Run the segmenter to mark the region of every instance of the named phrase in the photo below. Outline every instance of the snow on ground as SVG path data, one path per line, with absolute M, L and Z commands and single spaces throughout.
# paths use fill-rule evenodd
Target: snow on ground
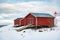
M 5 27 L 0 28 L 0 40 L 60 40 L 60 23 L 60 19 L 58 18 L 56 19 L 59 19 L 59 20 L 57 20 L 57 27 L 54 27 L 55 30 L 50 30 L 50 28 L 47 29 L 47 31 L 39 32 L 39 30 L 35 30 L 27 29 L 20 32 L 17 32 L 17 31 L 13 29 L 13 25 L 3 26 Z M 44 30 L 43 28 L 42 30 Z M 25 32 L 24 33 L 24 31 L 25 31 Z

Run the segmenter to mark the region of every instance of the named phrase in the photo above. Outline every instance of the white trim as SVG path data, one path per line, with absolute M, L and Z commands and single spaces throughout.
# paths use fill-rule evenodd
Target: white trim
M 21 25 L 21 19 L 20 21 L 20 27 Z
M 36 18 L 36 29 L 37 27 L 37 16 Z
M 57 14 L 55 14 L 54 23 L 55 26 L 57 26 L 57 18 L 56 20 Z

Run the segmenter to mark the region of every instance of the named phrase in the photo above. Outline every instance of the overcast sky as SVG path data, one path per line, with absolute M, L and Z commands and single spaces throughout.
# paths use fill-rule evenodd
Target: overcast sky
M 0 0 L 0 23 L 4 23 L 10 21 L 8 22 L 13 22 L 11 21 L 17 18 L 22 17 L 23 17 L 29 13 L 29 12 L 33 12 L 42 13 L 40 12 L 44 13 L 48 13 L 53 14 L 55 10 L 56 11 L 59 12 L 60 10 L 60 0 Z

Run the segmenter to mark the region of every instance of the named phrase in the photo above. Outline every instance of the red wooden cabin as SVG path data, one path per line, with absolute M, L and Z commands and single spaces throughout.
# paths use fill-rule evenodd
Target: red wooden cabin
M 45 13 L 29 13 L 27 16 L 22 19 L 18 19 L 20 20 L 16 19 L 14 22 L 15 27 L 17 24 L 19 26 L 31 24 L 34 26 L 54 26 L 54 17 L 52 15 Z

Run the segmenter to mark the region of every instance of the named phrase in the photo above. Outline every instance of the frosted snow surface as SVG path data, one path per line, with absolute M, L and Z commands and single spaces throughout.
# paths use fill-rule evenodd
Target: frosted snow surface
M 17 31 L 13 29 L 13 25 L 10 25 L 0 28 L 0 40 L 60 40 L 60 18 L 59 20 L 60 17 L 57 17 L 57 28 L 56 26 L 54 31 L 53 29 L 52 31 L 48 29 L 47 31 L 39 32 L 37 29 L 37 31 L 29 29 L 28 29 L 21 31 L 22 32 L 17 32 Z M 25 33 L 23 32 L 24 31 L 25 31 Z M 43 30 L 44 30 L 44 29 L 43 28 Z

